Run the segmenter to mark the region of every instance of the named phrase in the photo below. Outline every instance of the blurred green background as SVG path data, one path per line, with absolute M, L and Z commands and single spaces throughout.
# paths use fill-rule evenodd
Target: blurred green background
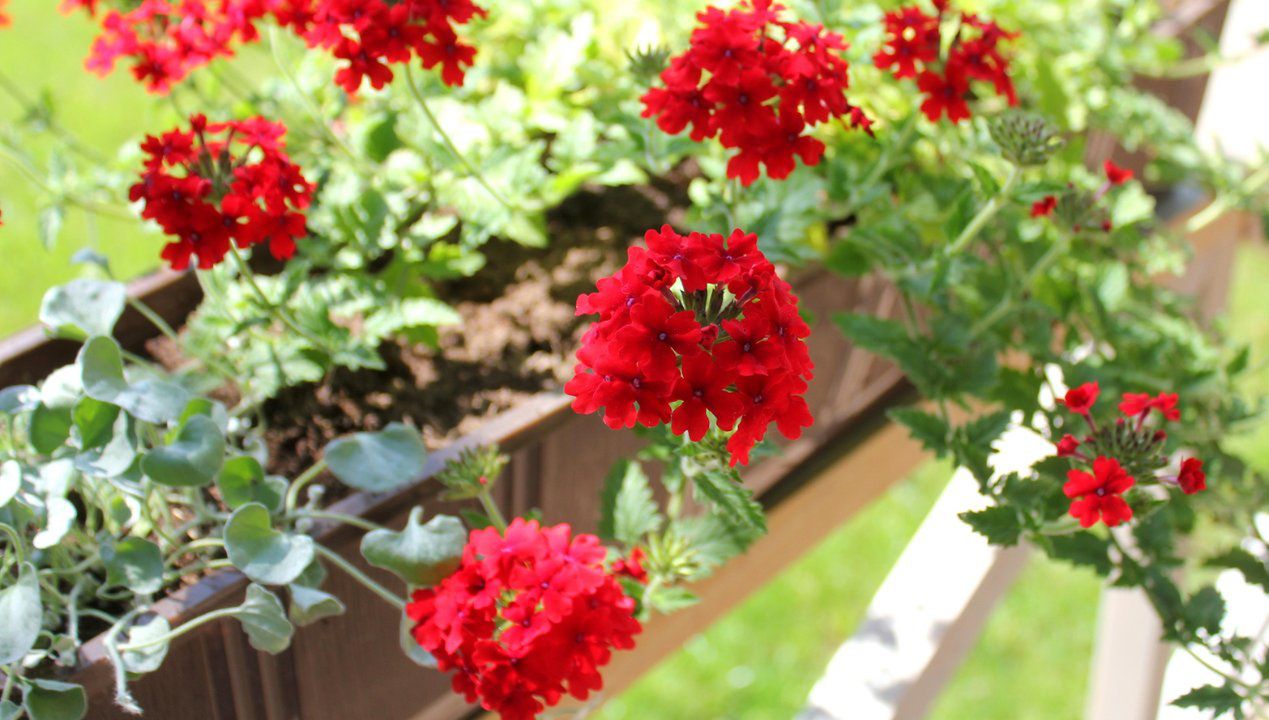
M 931 463 L 902 483 L 622 695 L 610 700 L 598 716 L 606 720 L 634 718 L 775 718 L 795 715 L 838 644 L 853 632 L 870 599 L 950 476 L 950 467 Z M 931 716 L 940 720 L 1064 720 L 1082 715 L 1099 586 L 1094 575 L 1036 558 L 998 608 L 970 656 L 938 702 Z M 0 67 L 31 96 L 49 88 L 66 126 L 92 147 L 109 155 L 140 132 L 155 130 L 162 105 L 151 102 L 123 71 L 101 80 L 82 69 L 94 28 L 85 18 L 59 16 L 55 0 L 10 0 L 14 26 L 0 34 Z M 41 188 L 0 157 L 0 204 L 5 224 L 0 230 L 0 286 L 6 293 L 0 308 L 0 335 L 33 324 L 43 290 L 78 274 L 67 260 L 79 247 L 90 246 L 108 256 L 118 276 L 129 277 L 155 268 L 163 239 L 135 222 L 89 219 L 84 212 L 70 211 L 59 244 L 47 251 L 36 238 Z M 1269 251 L 1259 245 L 1240 250 L 1229 319 L 1230 335 L 1253 345 L 1256 369 L 1247 389 L 1256 393 L 1269 392 L 1269 287 Z M 1269 469 L 1269 424 L 1263 424 L 1241 444 L 1260 466 Z M 0 118 L 5 124 L 18 118 L 24 110 L 8 98 L 0 95 Z

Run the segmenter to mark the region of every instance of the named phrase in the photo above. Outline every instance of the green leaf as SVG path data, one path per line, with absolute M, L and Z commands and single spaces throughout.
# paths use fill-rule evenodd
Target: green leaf
M 22 707 L 7 700 L 0 702 L 0 720 L 15 720 L 23 711 Z
M 91 449 L 106 444 L 113 436 L 114 424 L 121 410 L 118 406 L 88 397 L 84 397 L 76 404 L 72 411 L 72 420 L 79 433 L 81 449 Z
M 127 295 L 126 288 L 122 283 L 90 279 L 75 279 L 64 285 L 52 288 L 44 296 L 39 314 L 39 320 L 61 336 L 79 339 L 95 336 L 110 336 L 124 309 Z
M 0 508 L 6 506 L 17 494 L 21 488 L 23 473 L 21 465 L 16 460 L 6 460 L 0 466 Z
M 374 530 L 364 536 L 361 543 L 361 553 L 371 565 L 391 571 L 412 587 L 428 587 L 440 582 L 457 568 L 467 539 L 467 534 L 460 520 L 452 516 L 438 515 L 425 524 L 421 524 L 422 507 L 414 507 L 404 528 L 399 532 L 384 529 Z
M 236 509 L 253 502 L 262 504 L 272 513 L 280 508 L 288 486 L 286 479 L 273 476 L 266 476 L 260 463 L 256 458 L 249 456 L 240 456 L 227 460 L 216 478 L 216 484 L 220 491 L 222 500 L 231 509 Z
M 1225 601 L 1218 591 L 1213 586 L 1206 586 L 1195 593 L 1186 605 L 1184 615 L 1186 621 L 1190 626 L 1204 629 L 1213 634 L 1219 633 L 1226 609 Z
M 1227 713 L 1237 711 L 1243 703 L 1243 699 L 1234 688 L 1228 685 L 1223 686 L 1207 685 L 1192 690 L 1184 695 L 1172 701 L 1172 705 L 1184 708 L 1193 708 L 1209 710 L 1213 713 L 1213 717 L 1219 717 Z
M 118 477 L 133 467 L 137 456 L 137 451 L 133 434 L 130 430 L 131 420 L 126 413 L 118 413 L 110 437 L 104 447 L 91 449 L 78 454 L 75 459 L 75 466 L 86 475 L 109 478 Z
M 431 669 L 437 669 L 437 662 L 431 654 L 420 646 L 413 636 L 412 630 L 414 624 L 408 615 L 402 614 L 401 620 L 399 624 L 399 644 L 406 657 L 419 666 Z
M 295 629 L 287 618 L 282 604 L 277 596 L 262 586 L 253 583 L 248 586 L 244 602 L 235 609 L 235 615 L 239 620 L 248 636 L 250 643 L 255 649 L 272 654 L 283 652 L 289 645 Z
M 37 387 L 29 385 L 15 385 L 0 390 L 0 414 L 7 415 L 13 415 L 34 410 L 40 403 L 40 393 Z
M 61 231 L 65 217 L 65 207 L 59 204 L 43 207 L 39 212 L 37 218 L 37 235 L 46 250 L 53 248 Z
M 72 527 L 77 517 L 77 510 L 75 505 L 65 498 L 59 496 L 45 498 L 45 521 L 44 528 L 33 537 L 32 542 L 33 547 L 43 550 L 58 545 Z
M 156 424 L 166 423 L 179 419 L 190 400 L 190 394 L 183 388 L 172 383 L 154 380 L 142 380 L 126 388 L 115 397 L 114 402 L 134 417 L 143 421 Z
M 425 470 L 426 452 L 422 438 L 416 429 L 400 423 L 391 423 L 384 430 L 377 432 L 358 433 L 338 439 L 327 445 L 324 456 L 331 472 L 343 482 L 353 488 L 373 492 L 386 492 L 408 484 L 420 478 Z
M 663 614 L 670 614 L 694 605 L 699 602 L 699 598 L 684 587 L 665 587 L 648 594 L 645 598 L 646 605 Z
M 142 458 L 141 469 L 147 476 L 159 484 L 175 487 L 198 487 L 211 482 L 223 465 L 226 442 L 217 423 L 207 416 L 195 415 L 178 432 L 176 440 L 169 445 L 153 449 Z
M 1063 559 L 1079 565 L 1084 565 L 1094 568 L 1099 575 L 1105 576 L 1109 574 L 1112 568 L 1112 563 L 1109 557 L 1109 541 L 1089 532 L 1079 532 L 1069 535 L 1055 536 L 1049 539 L 1052 557 Z
M 144 674 L 158 670 L 165 658 L 171 643 L 164 642 L 134 650 L 123 651 L 120 656 L 128 673 Z M 165 636 L 171 629 L 170 623 L 163 616 L 154 616 L 144 624 L 132 625 L 127 634 L 126 644 L 143 643 Z
M 29 563 L 24 563 L 20 568 L 17 582 L 0 591 L 0 664 L 6 665 L 22 660 L 34 646 L 39 636 L 42 619 L 42 608 L 36 568 Z
M 888 412 L 889 417 L 907 428 L 912 437 L 921 442 L 924 447 L 940 456 L 944 455 L 947 451 L 951 431 L 947 423 L 941 418 L 914 408 L 897 408 Z
M 306 535 L 281 532 L 273 528 L 269 510 L 261 503 L 247 503 L 234 512 L 225 526 L 224 536 L 228 556 L 233 565 L 255 582 L 271 585 L 283 585 L 293 582 L 313 560 L 315 553 L 313 539 Z
M 116 397 L 128 387 L 124 374 L 122 352 L 117 342 L 110 337 L 96 336 L 89 339 L 82 347 L 77 359 L 85 394 L 100 401 L 113 403 Z
M 69 408 L 52 408 L 41 403 L 33 412 L 30 419 L 28 431 L 30 444 L 37 452 L 43 455 L 50 455 L 64 445 L 69 438 L 73 423 L 72 412 Z
M 32 679 L 24 694 L 24 706 L 31 720 L 79 720 L 85 717 L 87 712 L 87 699 L 85 691 L 80 685 L 41 679 Z
M 637 545 L 645 534 L 656 531 L 661 527 L 662 521 L 647 477 L 639 463 L 623 459 L 614 465 L 606 477 L 601 496 L 601 518 L 599 526 L 599 536 L 629 545 Z
M 964 442 L 969 445 L 986 449 L 1008 429 L 1011 419 L 1011 411 L 1001 411 L 982 416 L 975 419 L 957 429 L 958 434 Z
M 1207 562 L 1207 566 L 1235 569 L 1239 571 L 1247 581 L 1258 586 L 1269 594 L 1269 564 L 1253 555 L 1249 552 L 1239 547 L 1234 547 L 1221 554 L 1211 558 Z
M 742 486 L 731 473 L 700 472 L 693 475 L 692 479 L 696 488 L 720 513 L 722 519 L 734 528 L 744 531 L 747 535 L 756 536 L 766 532 L 766 522 L 762 507 L 754 500 L 750 491 Z
M 326 618 L 342 615 L 346 610 L 344 604 L 336 597 L 323 591 L 301 585 L 293 584 L 289 586 L 290 592 L 290 619 L 297 626 L 306 626 Z
M 162 587 L 164 565 L 162 555 L 158 546 L 147 540 L 137 537 L 129 537 L 114 543 L 104 543 L 99 551 L 107 570 L 107 585 L 125 587 L 135 594 L 146 595 L 158 592 Z
M 1017 544 L 1023 528 L 1017 513 L 1012 507 L 997 505 L 978 511 L 972 511 L 960 513 L 959 517 L 968 524 L 976 532 L 984 536 L 991 544 L 1008 547 Z

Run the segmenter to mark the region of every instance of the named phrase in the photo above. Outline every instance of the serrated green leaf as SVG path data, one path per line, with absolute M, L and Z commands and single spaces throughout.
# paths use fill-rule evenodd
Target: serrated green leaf
M 162 664 L 170 646 L 167 641 L 133 650 L 122 651 L 121 658 L 128 673 L 142 674 L 156 671 Z M 163 616 L 154 616 L 144 624 L 133 625 L 128 631 L 125 644 L 143 644 L 167 635 L 171 630 L 170 624 Z
M 766 533 L 766 520 L 761 506 L 754 500 L 750 491 L 741 485 L 728 473 L 701 472 L 693 475 L 692 480 L 698 492 L 714 506 L 724 521 L 735 528 L 756 536 Z
M 296 626 L 301 627 L 312 624 L 326 618 L 342 615 L 346 609 L 342 601 L 330 594 L 315 588 L 295 584 L 289 585 L 290 597 L 289 615 L 291 620 Z
M 364 536 L 361 543 L 361 553 L 371 565 L 391 571 L 412 587 L 429 587 L 441 581 L 458 567 L 467 538 L 467 533 L 459 519 L 444 515 L 438 515 L 425 524 L 421 524 L 422 508 L 414 507 L 404 528 L 399 532 L 384 529 L 374 530 Z
M 42 608 L 36 568 L 28 562 L 20 567 L 18 578 L 12 585 L 0 590 L 0 665 L 7 665 L 21 660 L 34 646 L 39 636 L 42 618 Z
M 40 321 L 61 336 L 81 339 L 96 336 L 110 336 L 124 309 L 127 295 L 125 286 L 118 282 L 88 279 L 75 279 L 66 284 L 52 288 L 44 295 L 39 315 Z
M 1220 632 L 1222 621 L 1225 615 L 1226 607 L 1225 601 L 1215 587 L 1209 586 L 1202 588 L 1192 596 L 1186 604 L 1184 615 L 1186 621 L 1190 626 L 1204 629 L 1213 634 Z
M 1258 586 L 1269 594 L 1269 563 L 1256 557 L 1249 552 L 1239 547 L 1233 547 L 1228 550 L 1209 559 L 1206 564 L 1212 567 L 1235 569 L 1239 571 L 1247 581 Z
M 601 497 L 601 517 L 599 527 L 599 536 L 629 545 L 637 545 L 645 534 L 659 530 L 663 519 L 658 511 L 648 479 L 639 463 L 629 460 L 621 460 L 613 466 L 606 478 Z
M 660 588 L 653 592 L 647 593 L 643 599 L 647 606 L 663 614 L 670 614 L 692 606 L 699 602 L 699 597 L 685 588 L 676 586 Z
M 216 477 L 216 485 L 220 491 L 223 502 L 231 509 L 237 509 L 249 503 L 255 502 L 263 505 L 271 512 L 275 512 L 280 508 L 288 486 L 287 481 L 283 478 L 265 475 L 263 467 L 256 458 L 249 456 L 240 456 L 227 460 Z
M 225 526 L 224 538 L 229 561 L 251 580 L 268 585 L 284 585 L 295 581 L 315 558 L 314 540 L 306 535 L 281 532 L 273 527 L 269 510 L 261 503 L 247 503 L 234 512 Z
M 80 720 L 87 715 L 87 696 L 82 686 L 76 684 L 40 679 L 32 679 L 24 695 L 23 704 L 31 720 Z
M 969 445 L 987 449 L 1008 429 L 1011 419 L 1011 411 L 1000 411 L 979 417 L 958 428 L 957 433 L 963 441 Z
M 102 545 L 100 554 L 107 570 L 107 585 L 123 587 L 136 594 L 145 595 L 158 592 L 162 587 L 164 565 L 161 550 L 153 543 L 140 537 L 129 537 L 114 543 L 109 542 Z
M 222 467 L 226 444 L 225 438 L 215 421 L 206 416 L 195 415 L 178 432 L 176 440 L 170 444 L 153 449 L 142 458 L 141 468 L 145 475 L 160 484 L 175 487 L 198 487 L 211 482 Z
M 1113 566 L 1109 556 L 1109 541 L 1088 532 L 1078 532 L 1073 534 L 1056 536 L 1049 539 L 1052 556 L 1058 559 L 1064 559 L 1076 564 L 1092 567 L 1100 575 L 1104 576 L 1109 574 Z
M 980 510 L 960 513 L 959 517 L 968 524 L 976 532 L 984 536 L 991 544 L 1008 547 L 1017 544 L 1023 528 L 1018 514 L 1012 507 L 997 505 Z
M 426 450 L 421 436 L 416 429 L 400 423 L 392 423 L 380 432 L 358 433 L 338 439 L 327 445 L 324 456 L 332 473 L 350 487 L 371 492 L 386 492 L 411 483 L 423 476 L 426 460 Z
M 1236 711 L 1242 706 L 1243 699 L 1234 688 L 1229 686 L 1206 685 L 1194 689 L 1182 696 L 1172 701 L 1172 705 L 1184 708 L 1194 708 L 1212 711 L 1214 717 L 1219 717 L 1227 713 Z
M 951 430 L 947 423 L 941 418 L 914 408 L 899 408 L 888 411 L 889 417 L 906 427 L 913 438 L 919 441 L 927 449 L 941 456 L 947 453 Z
M 295 629 L 288 619 L 282 604 L 276 595 L 260 585 L 253 583 L 248 586 L 244 602 L 236 608 L 234 614 L 241 623 L 250 643 L 255 649 L 272 654 L 277 654 L 288 648 Z

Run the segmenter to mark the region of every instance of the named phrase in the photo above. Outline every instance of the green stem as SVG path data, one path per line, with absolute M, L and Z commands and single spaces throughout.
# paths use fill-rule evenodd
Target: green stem
M 404 611 L 406 601 L 371 578 L 335 552 L 319 544 L 315 544 L 315 548 L 320 555 L 339 568 L 360 584 L 400 611 Z
M 1065 251 L 1067 247 L 1066 236 L 1055 242 L 1028 272 L 1017 294 L 1006 296 L 987 314 L 971 327 L 969 338 L 973 340 L 994 326 L 1014 305 L 1018 296 L 1029 292 L 1036 281 Z
M 22 669 L 20 660 L 11 664 L 5 668 L 5 680 L 3 689 L 0 693 L 0 705 L 10 700 L 16 680 Z
M 127 675 L 117 642 L 119 636 L 127 624 L 140 614 L 148 610 L 147 606 L 142 605 L 132 609 L 116 620 L 105 635 L 104 648 L 114 670 L 116 690 L 114 701 L 124 709 L 134 714 L 141 715 L 141 709 L 129 692 L 127 684 Z
M 266 310 L 291 330 L 306 340 L 317 349 L 323 351 L 329 356 L 334 355 L 329 346 L 322 340 L 304 328 L 281 306 L 272 302 L 264 292 L 256 280 L 255 275 L 235 245 L 231 242 L 228 247 L 241 276 L 247 283 Z
M 70 149 L 96 164 L 101 165 L 109 164 L 109 160 L 103 155 L 80 140 L 72 133 L 54 120 L 51 114 L 44 118 L 45 127 L 53 134 L 60 138 Z M 29 110 L 34 104 L 28 96 L 22 91 L 21 86 L 0 69 L 0 87 L 19 105 Z
M 66 202 L 83 210 L 119 220 L 136 222 L 137 218 L 114 207 L 66 193 L 59 193 L 53 190 L 34 168 L 4 145 L 0 145 L 0 156 L 12 164 L 45 194 L 59 197 Z
M 121 652 L 131 652 L 168 643 L 185 634 L 199 627 L 218 620 L 235 617 L 238 611 L 238 607 L 232 607 L 212 611 L 191 620 L 168 632 L 156 637 L 133 643 L 126 643 L 122 645 L 117 645 L 117 649 Z
M 1197 232 L 1218 219 L 1237 204 L 1239 195 L 1248 194 L 1257 190 L 1269 180 L 1269 164 L 1248 177 L 1241 185 L 1238 192 L 1221 195 L 1189 219 L 1184 227 L 1188 235 Z
M 859 196 L 863 189 L 873 187 L 880 181 L 881 177 L 893 167 L 893 161 L 896 156 L 903 157 L 903 153 L 892 153 L 892 150 L 905 148 L 917 125 L 915 114 L 904 120 L 894 141 L 884 147 L 870 171 L 863 181 L 855 185 L 850 194 L 842 211 L 838 214 L 842 217 L 848 217 L 854 214 L 858 210 Z
M 385 529 L 383 526 L 360 517 L 339 513 L 316 510 L 307 510 L 301 509 L 289 514 L 288 517 L 293 519 L 302 518 L 309 518 L 319 520 L 331 520 L 369 531 Z
M 508 524 L 488 490 L 482 490 L 478 496 L 480 502 L 487 515 L 490 520 L 500 532 L 505 534 Z
M 19 566 L 26 562 L 26 550 L 21 538 L 17 533 L 15 529 L 4 523 L 0 523 L 0 531 L 7 535 L 14 550 L 13 551 L 17 558 Z
M 165 564 L 170 564 L 176 559 L 183 555 L 199 549 L 210 548 L 222 548 L 226 545 L 224 539 L 213 537 L 205 537 L 196 539 L 178 547 L 168 554 Z
M 301 87 L 295 75 L 291 72 L 290 68 L 281 58 L 276 28 L 272 27 L 269 29 L 270 51 L 275 64 L 285 77 L 300 100 L 303 107 L 314 123 L 320 127 L 325 135 L 348 157 L 358 164 L 363 164 L 362 158 L 355 153 L 339 136 L 335 134 L 310 97 Z
M 1014 164 L 1005 182 L 994 196 L 980 210 L 954 241 L 946 247 L 944 254 L 949 257 L 965 250 L 971 242 L 1004 205 L 1021 176 L 1021 168 Z
M 493 187 L 479 170 L 468 159 L 456 145 L 427 105 L 426 101 L 416 83 L 411 64 L 407 63 L 405 67 L 405 76 L 406 84 L 415 103 L 433 127 L 451 153 L 466 169 L 470 175 L 474 179 L 501 205 L 509 212 L 515 213 L 516 209 Z
M 295 480 L 289 487 L 286 495 L 284 507 L 286 512 L 290 513 L 297 507 L 300 491 L 303 487 L 311 482 L 328 468 L 325 459 L 318 461 L 310 467 Z

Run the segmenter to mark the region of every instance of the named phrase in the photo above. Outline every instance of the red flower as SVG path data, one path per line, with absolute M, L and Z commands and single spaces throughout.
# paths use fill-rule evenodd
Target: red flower
M 1132 170 L 1119 167 L 1110 160 L 1104 161 L 1104 169 L 1108 182 L 1112 185 L 1120 185 L 1125 183 L 1132 179 L 1134 175 Z
M 648 579 L 648 574 L 642 563 L 646 556 L 642 548 L 634 547 L 627 558 L 618 559 L 613 565 L 612 571 L 614 575 L 629 577 L 641 583 L 646 583 Z
M 1100 393 L 1098 383 L 1094 381 L 1068 390 L 1064 398 L 1058 401 L 1074 413 L 1087 416 Z
M 1066 457 L 1073 456 L 1078 450 L 1080 443 L 1074 436 L 1067 434 L 1056 444 L 1057 453 L 1058 457 Z
M 568 694 L 583 701 L 603 684 L 599 669 L 609 661 L 613 650 L 632 648 L 642 626 L 634 617 L 635 602 L 624 594 L 614 576 L 604 571 L 605 551 L 594 535 L 572 535 L 570 526 L 541 527 L 537 522 L 516 518 L 503 536 L 493 528 L 472 531 L 459 568 L 436 587 L 416 590 L 406 608 L 415 641 L 433 656 L 441 672 L 453 672 L 453 690 L 508 720 L 530 720 Z M 633 567 L 641 571 L 640 559 L 632 553 Z
M 728 237 L 690 233 L 685 237 L 668 226 L 646 233 L 647 250 L 631 248 L 624 268 L 597 283 L 597 291 L 578 298 L 577 314 L 598 313 L 600 318 L 583 337 L 574 376 L 564 387 L 578 413 L 604 412 L 604 422 L 614 428 L 669 423 L 673 432 L 699 442 L 714 425 L 726 432 L 741 424 L 729 442 L 732 464 L 747 462 L 749 448 L 761 439 L 772 421 L 791 439 L 812 422 L 803 394 L 813 369 L 805 339 L 811 330 L 797 313 L 797 300 L 758 248 L 756 236 L 737 230 Z M 748 377 L 771 376 L 770 381 L 746 383 Z
M 1206 489 L 1206 473 L 1202 470 L 1203 462 L 1197 458 L 1188 458 L 1182 462 L 1177 479 L 1177 483 L 1185 494 L 1194 494 Z
M 920 108 L 931 122 L 937 122 L 945 113 L 954 124 L 971 116 L 967 100 L 971 95 L 971 81 L 986 82 L 1012 106 L 1018 104 L 1017 94 L 1009 74 L 1009 61 L 1000 51 L 1000 42 L 1018 37 L 1016 33 L 1007 32 L 994 23 L 972 14 L 962 14 L 955 35 L 950 42 L 945 60 L 940 59 L 942 19 L 948 4 L 940 0 L 934 3 L 939 15 L 928 15 L 913 5 L 889 12 L 884 17 L 886 43 L 873 57 L 874 64 L 881 69 L 890 69 L 897 79 L 914 78 L 925 98 Z
M 1145 416 L 1153 409 L 1159 411 L 1166 420 L 1173 421 L 1180 419 L 1180 412 L 1177 407 L 1178 395 L 1174 393 L 1161 393 L 1153 397 L 1147 393 L 1125 393 L 1119 406 L 1119 410 L 1127 417 Z
M 1115 459 L 1099 456 L 1093 461 L 1093 474 L 1075 469 L 1068 471 L 1068 479 L 1063 488 L 1066 497 L 1075 499 L 1070 506 L 1070 514 L 1079 520 L 1081 527 L 1089 528 L 1100 519 L 1108 526 L 1113 527 L 1133 517 L 1132 509 L 1121 496 L 1136 483 Z
M 1032 204 L 1030 214 L 1032 218 L 1046 217 L 1052 214 L 1055 210 L 1057 206 L 1057 198 L 1052 195 L 1048 195 L 1041 200 Z
M 843 38 L 817 25 L 779 19 L 784 9 L 765 0 L 746 0 L 737 8 L 726 11 L 713 6 L 698 14 L 699 26 L 692 32 L 690 49 L 673 58 L 660 77 L 665 87 L 650 88 L 642 97 L 644 118 L 655 118 L 659 129 L 674 135 L 691 126 L 691 139 L 698 142 L 717 136 L 724 147 L 738 151 L 727 165 L 728 177 L 739 179 L 746 186 L 758 179 L 764 165 L 770 178 L 785 179 L 796 166 L 795 157 L 808 165 L 817 164 L 824 151 L 824 144 L 806 135 L 808 127 L 836 118 L 846 119 L 852 127 L 868 128 L 869 120 L 845 99 L 849 66 L 841 55 L 846 46 Z
M 194 257 L 204 270 L 221 262 L 233 244 L 242 249 L 265 243 L 275 259 L 287 260 L 296 252 L 295 240 L 307 234 L 304 210 L 311 202 L 313 187 L 284 152 L 285 126 L 259 118 L 223 123 L 209 123 L 199 115 L 190 118 L 190 130 L 174 130 L 157 137 L 149 135 L 140 146 L 147 157 L 140 180 L 129 189 L 130 200 L 145 202 L 141 217 L 156 221 L 173 240 L 162 250 L 162 257 L 175 269 L 185 269 Z

